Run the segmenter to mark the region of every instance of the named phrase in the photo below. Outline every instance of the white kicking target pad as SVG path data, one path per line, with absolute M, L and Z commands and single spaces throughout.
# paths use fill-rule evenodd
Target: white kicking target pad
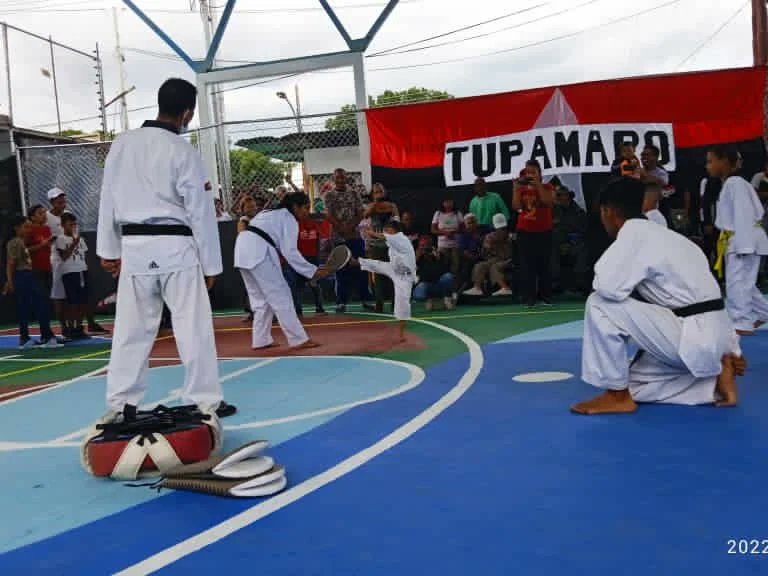
M 132 480 L 145 477 L 159 476 L 169 469 L 206 460 L 219 450 L 221 443 L 221 426 L 214 412 L 200 410 L 197 406 L 189 405 L 169 408 L 162 405 L 148 411 L 140 411 L 132 406 L 126 406 L 122 413 L 111 412 L 92 426 L 86 434 L 81 449 L 81 462 L 85 470 L 97 477 L 109 477 L 120 480 Z
M 283 490 L 288 485 L 284 467 L 276 464 L 272 458 L 262 454 L 268 445 L 266 441 L 260 440 L 245 445 L 222 457 L 216 457 L 194 464 L 175 467 L 166 471 L 161 481 L 154 486 L 159 489 L 163 488 L 192 491 L 220 496 L 246 498 L 268 496 Z

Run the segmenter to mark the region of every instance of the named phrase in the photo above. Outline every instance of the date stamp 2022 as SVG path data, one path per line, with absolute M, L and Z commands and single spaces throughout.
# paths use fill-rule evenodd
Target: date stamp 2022
M 731 555 L 763 555 L 768 556 L 768 538 L 766 539 L 727 539 L 727 545 L 728 549 L 727 553 Z

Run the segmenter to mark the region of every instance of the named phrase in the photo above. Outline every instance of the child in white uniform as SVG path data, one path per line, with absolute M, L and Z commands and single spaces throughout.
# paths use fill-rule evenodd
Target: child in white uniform
M 406 322 L 411 316 L 411 297 L 412 289 L 416 279 L 416 258 L 413 244 L 402 232 L 402 227 L 399 221 L 391 220 L 385 226 L 383 231 L 388 250 L 389 261 L 385 262 L 362 258 L 358 260 L 360 267 L 364 271 L 385 275 L 391 279 L 394 285 L 394 314 L 399 323 L 399 337 L 401 342 L 405 340 L 405 328 Z
M 734 146 L 715 146 L 708 152 L 707 169 L 710 176 L 722 179 L 724 183 L 717 203 L 715 227 L 722 232 L 718 244 L 718 262 L 714 268 L 722 274 L 724 263 L 727 307 L 738 334 L 751 336 L 756 328 L 768 321 L 768 303 L 756 285 L 762 256 L 768 255 L 768 236 L 761 223 L 765 212 L 756 192 L 749 182 L 736 175 L 740 161 L 738 152 Z

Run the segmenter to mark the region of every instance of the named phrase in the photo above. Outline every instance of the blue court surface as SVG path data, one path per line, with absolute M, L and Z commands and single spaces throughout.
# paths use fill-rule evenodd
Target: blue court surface
M 227 449 L 260 437 L 271 441 L 270 455 L 287 468 L 289 489 L 268 499 L 234 500 L 181 492 L 157 492 L 88 477 L 78 466 L 78 430 L 102 410 L 104 378 L 87 378 L 0 405 L 0 463 L 4 472 L 0 534 L 0 574 L 116 574 L 417 575 L 565 575 L 768 574 L 768 382 L 768 333 L 742 341 L 750 366 L 740 385 L 740 405 L 732 409 L 645 405 L 629 416 L 586 417 L 569 414 L 569 405 L 596 393 L 578 379 L 581 345 L 576 327 L 566 325 L 479 347 L 470 337 L 451 331 L 467 346 L 467 352 L 424 371 L 406 364 L 359 357 L 222 360 L 221 373 L 228 400 L 239 406 L 238 416 L 225 420 Z M 169 400 L 181 383 L 180 367 L 154 368 L 147 403 Z M 758 540 L 760 554 L 739 554 L 739 540 Z

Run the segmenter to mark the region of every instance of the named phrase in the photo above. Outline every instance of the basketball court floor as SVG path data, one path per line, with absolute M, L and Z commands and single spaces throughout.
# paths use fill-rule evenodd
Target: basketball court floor
M 740 382 L 741 402 L 737 408 L 643 406 L 630 416 L 582 417 L 568 413 L 569 405 L 595 392 L 579 380 L 582 303 L 564 303 L 551 310 L 523 311 L 520 306 L 465 306 L 449 312 L 421 312 L 413 322 L 405 345 L 396 343 L 396 326 L 389 318 L 354 314 L 306 319 L 313 337 L 327 344 L 313 356 L 254 357 L 247 349 L 248 331 L 235 316 L 217 318 L 221 376 L 227 400 L 239 406 L 239 414 L 223 421 L 227 450 L 257 438 L 270 441 L 269 454 L 286 467 L 289 483 L 287 490 L 267 499 L 235 500 L 191 493 L 153 490 L 90 477 L 80 468 L 78 448 L 84 428 L 103 412 L 104 374 L 109 342 L 95 340 L 62 350 L 19 353 L 0 336 L 0 463 L 4 472 L 0 502 L 0 574 L 169 574 L 258 573 L 274 575 L 509 574 L 559 575 L 564 574 L 768 574 L 768 458 L 768 331 L 742 341 L 750 369 Z M 183 379 L 171 339 L 155 346 L 147 404 L 173 402 Z

